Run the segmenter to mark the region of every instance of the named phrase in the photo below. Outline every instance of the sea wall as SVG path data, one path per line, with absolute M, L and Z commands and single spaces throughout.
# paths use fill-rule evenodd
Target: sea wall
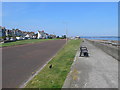
M 101 43 L 97 41 L 87 40 L 89 42 L 97 47 L 101 49 L 105 52 L 110 55 L 114 58 L 120 61 L 119 55 L 120 53 L 120 48 L 119 48 L 115 46 L 108 45 Z

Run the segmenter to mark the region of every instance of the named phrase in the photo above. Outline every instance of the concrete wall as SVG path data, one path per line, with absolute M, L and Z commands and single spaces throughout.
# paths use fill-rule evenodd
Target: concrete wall
M 105 52 L 110 55 L 116 59 L 120 61 L 119 55 L 117 54 L 120 54 L 120 48 L 118 48 L 114 46 L 106 45 L 96 41 L 86 40 L 97 47 L 101 49 Z

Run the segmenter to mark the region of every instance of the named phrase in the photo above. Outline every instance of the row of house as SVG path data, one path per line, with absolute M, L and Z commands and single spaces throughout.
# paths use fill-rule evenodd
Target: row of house
M 18 39 L 16 40 L 24 39 L 30 37 L 28 38 L 33 38 L 33 36 L 36 36 L 34 32 L 30 32 L 22 31 L 18 29 L 14 29 L 10 30 L 5 28 L 6 27 L 1 27 L 0 25 L 0 39 L 3 40 L 14 40 Z
M 56 38 L 56 35 L 49 34 L 44 32 L 44 30 L 40 31 L 36 32 L 38 33 L 30 32 L 22 31 L 18 29 L 14 29 L 10 30 L 5 28 L 5 27 L 0 26 L 0 41 L 7 40 L 14 40 L 18 39 L 16 40 L 27 39 L 41 39 L 52 38 Z

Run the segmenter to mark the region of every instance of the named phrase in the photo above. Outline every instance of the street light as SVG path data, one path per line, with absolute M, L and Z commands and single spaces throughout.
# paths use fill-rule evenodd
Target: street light
M 63 21 L 62 23 L 65 24 L 65 28 L 66 36 L 66 45 L 68 41 L 68 28 L 67 27 L 68 23 Z
M 68 42 L 68 37 L 67 39 L 68 35 L 68 32 L 67 23 L 65 23 L 66 27 L 66 45 Z

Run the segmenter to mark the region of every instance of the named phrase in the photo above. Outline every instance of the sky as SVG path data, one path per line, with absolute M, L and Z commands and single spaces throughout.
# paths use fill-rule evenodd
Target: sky
M 2 5 L 2 26 L 3 26 L 9 29 L 16 28 L 20 29 L 24 31 L 32 31 L 37 32 L 37 30 L 43 30 L 48 33 L 51 34 L 62 35 L 66 34 L 66 30 L 68 34 L 68 36 L 111 36 L 117 36 L 118 34 L 118 3 L 116 2 L 3 2 Z

